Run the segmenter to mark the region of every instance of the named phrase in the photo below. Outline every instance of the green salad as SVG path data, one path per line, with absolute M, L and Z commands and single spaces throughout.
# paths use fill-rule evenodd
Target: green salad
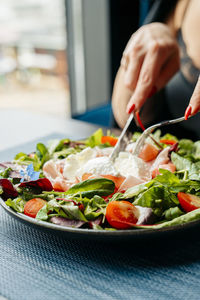
M 10 208 L 19 213 L 35 219 L 55 224 L 59 226 L 96 230 L 133 230 L 142 228 L 149 229 L 157 229 L 186 223 L 200 219 L 200 141 L 194 141 L 186 139 L 178 139 L 169 133 L 162 136 L 161 130 L 156 131 L 153 135 L 153 140 L 149 137 L 137 158 L 132 153 L 140 133 L 134 133 L 130 142 L 125 151 L 121 152 L 114 162 L 110 161 L 109 156 L 118 139 L 109 132 L 105 136 L 100 128 L 86 140 L 76 141 L 68 139 L 56 140 L 51 141 L 46 145 L 38 143 L 34 152 L 30 153 L 17 153 L 12 162 L 1 162 L 0 167 L 0 191 L 1 197 Z

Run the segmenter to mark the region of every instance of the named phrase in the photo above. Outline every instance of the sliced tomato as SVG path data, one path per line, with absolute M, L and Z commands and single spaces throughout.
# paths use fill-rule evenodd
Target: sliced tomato
M 126 229 L 130 228 L 137 223 L 137 221 L 139 217 L 139 212 L 137 208 L 131 203 L 127 201 L 111 201 L 108 205 L 106 209 L 106 218 L 109 224 L 113 227 L 117 229 Z
M 173 145 L 177 143 L 178 142 L 174 140 L 160 139 L 160 143 L 162 143 L 168 145 Z
M 153 170 L 152 173 L 152 178 L 154 178 L 159 175 L 160 175 L 159 169 L 163 169 L 168 170 L 173 173 L 175 172 L 176 168 L 176 167 L 172 162 L 168 162 L 170 163 L 164 164 L 159 165 L 159 167 Z
M 114 147 L 118 140 L 119 139 L 111 136 L 102 136 L 101 141 L 102 144 L 108 143 L 112 146 Z
M 28 201 L 27 202 L 24 207 L 24 214 L 33 218 L 35 218 L 38 212 L 38 211 L 48 202 L 40 198 L 34 198 Z
M 139 154 L 140 155 L 138 156 L 146 162 L 148 162 L 154 160 L 157 156 L 159 152 L 159 150 L 157 148 L 150 144 L 146 143 L 143 148 Z
M 194 195 L 181 192 L 178 193 L 178 197 L 181 207 L 187 212 L 189 212 L 194 210 L 200 208 L 200 197 Z

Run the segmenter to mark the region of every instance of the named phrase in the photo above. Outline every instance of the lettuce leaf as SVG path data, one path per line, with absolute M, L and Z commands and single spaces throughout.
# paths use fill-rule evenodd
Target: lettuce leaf
M 177 170 L 187 170 L 188 174 L 188 178 L 192 180 L 200 180 L 200 161 L 194 162 L 194 163 L 190 160 L 186 158 L 181 156 L 174 152 L 171 153 L 171 158 L 172 162 L 176 167 Z
M 72 219 L 79 220 L 87 222 L 87 220 L 84 215 L 79 208 L 79 206 L 74 204 L 73 202 L 69 202 L 61 200 L 53 199 L 54 200 L 50 200 L 47 204 L 47 209 L 48 211 L 55 210 L 58 216 L 66 217 L 68 219 Z M 36 216 L 38 219 L 40 215 L 42 215 L 44 218 L 45 212 L 45 208 L 42 213 L 43 213 Z
M 25 200 L 19 197 L 18 198 L 12 199 L 11 198 L 7 199 L 7 201 L 5 202 L 7 206 L 11 207 L 13 209 L 17 212 L 22 213 L 24 212 L 24 206 L 26 202 Z
M 105 200 L 101 197 L 97 196 L 94 196 L 89 202 L 88 200 L 86 207 L 84 211 L 84 214 L 88 221 L 89 220 L 93 220 L 100 216 L 101 215 L 105 215 L 106 208 L 107 204 Z
M 177 206 L 175 207 L 171 207 L 164 212 L 163 214 L 164 218 L 168 221 L 173 220 L 173 219 L 178 217 L 184 214 L 184 212 Z
M 85 142 L 86 146 L 93 148 L 96 146 L 99 146 L 101 143 L 101 139 L 103 135 L 103 132 L 101 128 L 99 129 L 87 139 L 86 140 Z

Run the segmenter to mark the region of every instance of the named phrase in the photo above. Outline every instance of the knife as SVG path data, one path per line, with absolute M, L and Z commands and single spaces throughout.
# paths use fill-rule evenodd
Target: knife
M 130 139 L 128 132 L 129 127 L 134 117 L 134 115 L 135 114 L 131 113 L 120 135 L 116 144 L 113 149 L 112 154 L 111 152 L 109 159 L 113 162 L 121 151 L 125 150 L 126 147 Z

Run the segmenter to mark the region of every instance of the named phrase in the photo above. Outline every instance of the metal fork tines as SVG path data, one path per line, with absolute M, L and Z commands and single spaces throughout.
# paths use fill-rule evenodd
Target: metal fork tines
M 138 156 L 141 150 L 144 145 L 146 140 L 154 130 L 162 126 L 173 124 L 181 122 L 185 120 L 185 117 L 181 117 L 176 119 L 171 120 L 167 120 L 156 124 L 151 126 L 144 131 L 137 141 L 135 147 L 134 152 L 133 150 L 133 155 L 134 155 Z
M 130 141 L 132 133 L 131 135 L 129 131 L 128 130 L 130 125 L 135 115 L 131 114 L 128 119 L 125 126 L 122 131 L 118 139 L 118 141 L 115 146 L 109 158 L 113 163 L 119 153 L 119 152 L 124 151 L 126 147 Z

